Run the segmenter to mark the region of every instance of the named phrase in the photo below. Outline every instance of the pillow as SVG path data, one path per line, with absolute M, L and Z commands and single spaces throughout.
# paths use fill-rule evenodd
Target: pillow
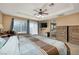
M 6 41 L 7 40 L 5 40 L 2 38 L 0 38 L 0 48 L 2 48 Z

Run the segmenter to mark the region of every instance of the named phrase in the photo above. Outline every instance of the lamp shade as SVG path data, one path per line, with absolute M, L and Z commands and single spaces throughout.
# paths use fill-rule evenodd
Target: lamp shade
M 1 23 L 0 25 L 0 29 L 3 29 L 3 27 Z

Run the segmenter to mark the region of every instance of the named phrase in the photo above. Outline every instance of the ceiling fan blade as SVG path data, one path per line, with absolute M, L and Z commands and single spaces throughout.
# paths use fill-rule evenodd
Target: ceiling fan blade
M 33 14 L 36 15 L 38 14 Z
M 35 10 L 33 11 L 40 12 L 36 10 Z
M 35 13 L 34 15 L 39 15 L 39 13 Z
M 42 13 L 47 15 L 49 14 L 47 13 Z

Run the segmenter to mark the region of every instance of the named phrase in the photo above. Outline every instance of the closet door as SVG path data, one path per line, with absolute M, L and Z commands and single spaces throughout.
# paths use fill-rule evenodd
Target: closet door
M 79 44 L 79 26 L 69 26 L 69 42 L 76 44 Z
M 57 40 L 64 41 L 62 42 L 67 42 L 67 26 L 57 26 L 56 29 L 56 36 Z

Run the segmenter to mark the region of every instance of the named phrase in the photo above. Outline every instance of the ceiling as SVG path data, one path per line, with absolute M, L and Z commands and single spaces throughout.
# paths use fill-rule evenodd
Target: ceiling
M 53 3 L 55 4 L 50 7 L 49 4 L 51 3 L 0 3 L 0 10 L 2 13 L 14 16 L 17 16 L 31 19 L 38 20 L 43 20 L 50 19 L 59 15 L 61 15 L 65 14 L 63 15 L 67 14 L 65 15 L 72 13 L 74 12 L 72 11 L 77 12 L 78 12 L 79 8 L 79 4 L 75 3 L 77 4 L 65 3 Z M 33 10 L 36 9 L 41 9 L 39 8 L 45 9 L 46 7 L 48 14 L 49 15 L 45 15 L 42 17 L 38 17 L 33 14 L 37 13 Z

